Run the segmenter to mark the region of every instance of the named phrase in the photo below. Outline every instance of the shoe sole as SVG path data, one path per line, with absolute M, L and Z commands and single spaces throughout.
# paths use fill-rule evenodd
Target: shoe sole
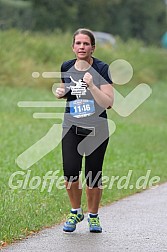
M 99 230 L 90 230 L 91 233 L 102 233 L 102 229 L 101 231 Z
M 67 233 L 71 233 L 75 231 L 77 229 L 70 231 L 72 230 L 64 230 L 63 228 L 63 232 Z

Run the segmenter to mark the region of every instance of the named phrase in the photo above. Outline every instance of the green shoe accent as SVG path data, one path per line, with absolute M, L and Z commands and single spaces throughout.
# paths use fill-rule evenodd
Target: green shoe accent
M 83 210 L 81 214 L 77 214 L 77 211 L 72 211 L 72 209 L 70 213 L 67 217 L 67 220 L 64 225 L 63 230 L 63 231 L 68 232 L 72 232 L 76 229 L 76 225 L 77 223 L 82 221 L 84 218 Z
M 91 216 L 90 214 L 88 220 L 89 228 L 90 232 L 97 233 L 101 233 L 102 231 L 102 227 L 100 225 L 99 217 L 98 216 L 96 217 L 91 217 Z

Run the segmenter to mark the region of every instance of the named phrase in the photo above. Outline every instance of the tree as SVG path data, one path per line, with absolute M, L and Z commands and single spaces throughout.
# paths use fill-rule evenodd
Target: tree
M 71 29 L 73 26 L 76 20 L 76 10 L 75 5 L 72 0 L 60 0 L 62 1 L 56 0 L 48 0 L 50 1 L 44 0 L 31 0 L 33 5 L 35 23 L 34 28 L 36 30 L 52 30 L 57 29 L 64 30 Z
M 114 4 L 110 2 L 110 7 L 107 8 L 111 11 L 111 18 L 110 22 L 112 25 L 112 33 L 120 35 L 125 40 L 131 37 L 143 40 L 147 43 L 154 43 L 158 42 L 165 29 L 166 24 L 165 23 L 165 18 L 164 5 L 163 0 L 158 1 L 156 0 L 149 1 L 141 0 L 140 1 L 136 0 L 127 0 L 125 1 L 122 0 Z
M 13 27 L 15 27 L 24 30 L 33 28 L 32 27 L 32 9 L 31 2 L 27 2 L 19 0 L 20 1 L 14 0 L 0 0 L 0 28 L 3 29 L 7 29 Z

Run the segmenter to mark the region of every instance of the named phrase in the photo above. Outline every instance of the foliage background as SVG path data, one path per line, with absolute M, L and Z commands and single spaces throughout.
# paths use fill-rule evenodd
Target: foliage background
M 160 44 L 160 40 L 167 28 L 166 26 L 167 6 L 163 0 L 153 0 L 149 1 L 141 0 L 107 0 L 103 1 L 99 0 L 79 0 L 77 1 L 69 0 L 0 0 L 0 28 L 4 30 L 10 28 L 18 28 L 23 30 L 27 30 L 51 32 L 55 30 L 64 31 L 70 31 L 72 32 L 79 27 L 88 27 L 93 30 L 97 30 L 111 33 L 114 35 L 118 35 L 124 40 L 131 38 L 136 38 L 143 41 L 148 44 Z

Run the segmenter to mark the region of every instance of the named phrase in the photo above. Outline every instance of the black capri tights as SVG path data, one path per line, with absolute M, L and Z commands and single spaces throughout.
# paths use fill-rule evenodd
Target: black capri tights
M 105 137 L 102 133 L 101 135 L 102 130 L 104 133 L 103 129 L 99 129 L 100 133 L 94 136 L 88 136 L 86 141 L 82 148 L 83 153 L 78 152 L 78 147 L 80 143 L 84 140 L 85 136 L 78 135 L 77 136 L 75 127 L 71 127 L 68 131 L 65 127 L 63 130 L 62 147 L 63 163 L 64 177 L 66 181 L 72 182 L 76 182 L 79 178 L 80 172 L 81 174 L 83 156 L 85 156 L 85 177 L 87 186 L 91 188 L 98 187 L 102 185 L 102 169 L 105 152 L 107 147 L 109 138 L 108 137 L 108 127 L 107 130 L 107 138 L 105 132 Z M 96 147 L 95 149 L 93 145 L 94 151 L 87 155 L 86 154 L 86 153 L 88 149 L 88 154 L 92 146 L 93 141 L 94 143 L 95 137 L 97 141 Z M 98 145 L 99 140 L 98 135 L 102 137 L 100 145 Z

